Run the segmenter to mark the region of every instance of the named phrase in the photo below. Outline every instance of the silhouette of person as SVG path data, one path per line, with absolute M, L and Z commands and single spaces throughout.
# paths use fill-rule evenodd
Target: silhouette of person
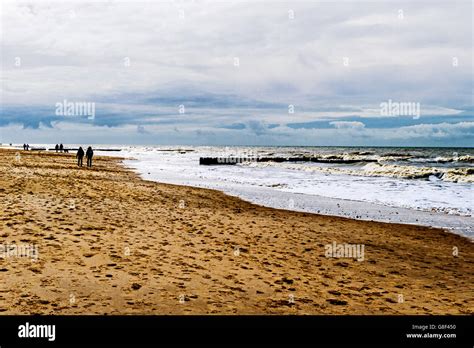
M 81 168 L 83 164 L 84 150 L 81 148 L 83 147 L 79 147 L 78 151 L 77 152 L 76 157 L 78 161 L 78 166 L 81 166 Z
M 58 152 L 59 146 L 57 143 L 55 146 L 55 151 Z
M 23 144 L 23 150 L 26 150 L 26 144 Z
M 30 148 L 29 144 L 26 144 L 26 150 L 29 151 L 29 146 Z
M 87 164 L 88 167 L 92 167 L 92 163 L 93 151 L 91 147 L 89 146 L 86 152 Z
M 59 147 L 61 153 L 62 151 L 63 153 L 63 147 L 64 149 L 62 142 Z

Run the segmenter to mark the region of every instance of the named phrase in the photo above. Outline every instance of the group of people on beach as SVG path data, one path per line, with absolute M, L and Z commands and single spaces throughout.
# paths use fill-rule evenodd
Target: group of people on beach
M 83 166 L 83 158 L 85 154 L 87 161 L 87 167 L 92 167 L 92 165 L 93 151 L 91 146 L 89 146 L 85 153 L 83 149 L 84 148 L 80 147 L 79 148 L 76 155 L 77 161 L 77 165 L 81 167 Z M 68 153 L 69 151 L 65 148 L 63 144 L 61 143 L 60 145 L 56 144 L 55 147 L 55 151 L 58 152 L 63 152 Z
M 58 151 L 61 152 L 67 153 L 69 152 L 68 149 L 65 149 L 62 143 L 60 145 L 56 144 L 55 147 L 55 151 L 58 152 Z
M 81 167 L 83 166 L 83 157 L 86 156 L 87 162 L 87 167 L 92 167 L 92 160 L 94 152 L 91 146 L 89 146 L 85 153 L 82 147 L 79 147 L 79 148 L 76 155 L 77 161 L 77 165 Z M 60 152 L 69 153 L 68 149 L 66 149 L 62 143 L 60 145 L 56 144 L 55 146 L 55 150 L 56 152 Z M 30 146 L 29 144 L 23 144 L 23 149 L 27 151 L 29 150 Z
M 83 159 L 84 155 L 84 153 L 87 159 L 87 167 L 92 167 L 92 163 L 93 151 L 91 146 L 90 145 L 85 153 L 82 147 L 79 147 L 76 156 L 78 163 L 77 161 L 78 166 L 82 167 L 83 163 Z

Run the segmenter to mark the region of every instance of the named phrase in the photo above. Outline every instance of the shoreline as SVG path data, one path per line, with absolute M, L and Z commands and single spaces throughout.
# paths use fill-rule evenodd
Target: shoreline
M 143 161 L 135 158 L 124 158 L 123 162 L 126 167 L 139 175 L 141 179 L 159 183 L 198 188 L 213 189 L 233 197 L 237 197 L 247 202 L 270 208 L 330 216 L 349 218 L 356 220 L 404 224 L 444 229 L 449 232 L 469 238 L 474 243 L 474 217 L 466 215 L 450 214 L 441 212 L 393 206 L 358 200 L 328 197 L 319 195 L 307 194 L 296 192 L 277 190 L 267 187 L 241 185 L 237 186 L 216 182 L 205 184 L 198 180 L 185 182 L 184 179 L 173 181 L 163 177 L 155 178 L 156 172 L 151 174 L 132 163 Z M 292 204 L 293 208 L 288 207 Z
M 77 169 L 73 154 L 37 153 L 21 152 L 21 163 L 15 161 L 15 150 L 0 150 L 1 191 L 1 243 L 31 243 L 38 246 L 39 256 L 36 262 L 22 258 L 0 258 L 0 312 L 4 314 L 346 314 L 472 314 L 474 306 L 472 295 L 474 247 L 470 239 L 440 229 L 411 225 L 367 221 L 270 208 L 253 204 L 216 190 L 146 181 L 126 167 L 119 157 L 96 156 L 93 169 Z M 365 246 L 365 259 L 326 257 L 325 247 L 334 242 Z M 452 256 L 453 247 L 459 248 L 458 256 Z

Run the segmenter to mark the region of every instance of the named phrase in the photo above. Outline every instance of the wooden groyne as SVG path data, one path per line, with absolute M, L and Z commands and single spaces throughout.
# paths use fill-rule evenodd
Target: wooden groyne
M 257 158 L 235 157 L 200 157 L 199 164 L 202 165 L 234 165 L 239 163 L 256 162 L 274 162 L 278 163 L 287 162 L 307 162 L 324 163 L 345 164 L 349 164 L 363 162 L 378 162 L 374 159 L 366 159 L 362 160 L 356 159 L 327 158 L 310 157 L 304 156 L 300 157 L 261 157 Z

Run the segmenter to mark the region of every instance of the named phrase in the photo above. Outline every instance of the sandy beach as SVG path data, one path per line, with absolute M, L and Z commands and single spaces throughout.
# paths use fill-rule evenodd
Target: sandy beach
M 37 259 L 18 255 L 0 258 L 0 314 L 326 314 L 474 314 L 474 245 L 469 239 L 438 229 L 417 226 L 364 221 L 267 208 L 251 204 L 217 191 L 157 183 L 144 180 L 123 165 L 120 158 L 95 156 L 93 169 L 77 167 L 73 154 L 43 153 L 0 149 L 0 245 L 34 245 L 38 250 Z M 326 246 L 334 243 L 363 244 L 365 253 L 362 262 L 352 258 L 326 257 Z

